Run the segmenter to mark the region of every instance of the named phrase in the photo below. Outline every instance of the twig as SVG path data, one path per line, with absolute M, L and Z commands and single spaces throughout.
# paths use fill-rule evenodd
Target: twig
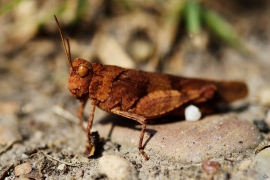
M 8 166 L 3 170 L 2 171 L 0 175 L 0 180 L 3 180 L 7 174 L 10 169 L 14 167 L 14 164 L 11 164 Z
M 234 160 L 229 158 L 225 158 L 223 159 L 232 163 L 236 160 Z
M 13 141 L 11 142 L 10 142 L 2 148 L 0 150 L 0 155 L 10 148 L 15 142 L 16 142 L 18 141 Z
M 79 167 L 79 165 L 77 165 L 70 163 L 65 162 L 51 156 L 44 153 L 45 152 L 40 151 L 44 156 L 52 160 L 54 160 L 63 164 L 74 167 Z

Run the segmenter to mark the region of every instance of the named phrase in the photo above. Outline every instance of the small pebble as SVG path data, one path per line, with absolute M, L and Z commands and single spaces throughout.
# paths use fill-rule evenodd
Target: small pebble
M 67 167 L 66 166 L 65 164 L 61 164 L 56 168 L 61 171 L 65 171 Z
M 270 177 L 270 170 L 269 172 L 270 166 L 270 148 L 267 148 L 263 150 L 258 153 L 255 157 L 252 163 L 252 164 L 254 168 L 258 173 L 259 175 L 259 179 L 263 179 L 265 177 Z
M 267 123 L 263 120 L 255 120 L 253 121 L 254 125 L 256 125 L 260 132 L 267 133 L 269 132 L 269 127 Z
M 185 110 L 185 117 L 186 121 L 198 121 L 201 117 L 202 114 L 201 113 L 199 109 L 198 107 L 197 109 L 197 107 L 193 105 L 189 105 Z
M 260 90 L 259 91 L 257 95 L 258 99 L 258 100 L 262 105 L 266 106 L 270 106 L 270 87 L 265 87 Z
M 132 171 L 130 164 L 127 160 L 119 156 L 115 155 L 106 155 L 101 158 L 100 158 L 98 167 L 100 172 L 106 174 L 109 179 L 118 180 L 122 180 L 131 179 L 131 175 Z
M 202 169 L 208 174 L 213 174 L 217 173 L 220 167 L 220 163 L 213 161 L 204 161 L 202 164 Z
M 32 167 L 30 163 L 25 163 L 21 164 L 15 167 L 14 172 L 16 176 L 18 176 L 30 173 L 32 169 Z
M 26 159 L 30 157 L 29 156 L 23 153 L 21 157 L 22 159 Z
M 251 163 L 253 161 L 249 160 L 245 160 L 241 162 L 238 168 L 240 171 L 246 170 Z

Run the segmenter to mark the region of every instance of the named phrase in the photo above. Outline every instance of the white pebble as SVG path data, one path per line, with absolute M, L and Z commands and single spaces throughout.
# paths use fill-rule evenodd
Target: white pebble
M 190 106 L 186 107 L 185 112 L 185 117 L 186 121 L 196 121 L 200 119 L 201 117 L 201 113 L 199 109 L 198 107 L 197 109 L 197 107 L 193 105 L 188 105 Z
M 65 171 L 67 167 L 66 166 L 65 164 L 61 164 L 56 168 L 61 171 Z
M 115 155 L 106 155 L 101 158 L 100 158 L 98 167 L 100 172 L 106 174 L 109 179 L 117 180 L 121 180 L 132 179 L 132 171 L 130 163 L 125 159 L 119 156 Z
M 26 159 L 30 157 L 29 156 L 23 153 L 21 157 L 22 159 Z

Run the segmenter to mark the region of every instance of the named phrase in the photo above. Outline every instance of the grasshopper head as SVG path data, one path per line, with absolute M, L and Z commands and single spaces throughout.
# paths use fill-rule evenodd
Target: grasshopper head
M 66 43 L 65 41 L 61 31 L 60 25 L 56 17 L 57 16 L 54 16 L 57 24 L 62 42 L 67 58 L 68 63 L 70 67 L 69 73 L 68 86 L 69 89 L 72 95 L 78 99 L 82 101 L 85 101 L 89 96 L 89 88 L 91 80 L 92 80 L 93 70 L 91 63 L 83 59 L 79 58 L 76 58 L 72 63 L 71 58 L 70 47 L 68 38 L 66 39 Z
M 91 80 L 92 80 L 93 70 L 91 63 L 83 59 L 77 58 L 72 62 L 72 66 L 70 67 L 69 74 L 68 83 L 68 87 L 72 95 L 78 99 L 82 100 L 89 97 L 89 88 Z

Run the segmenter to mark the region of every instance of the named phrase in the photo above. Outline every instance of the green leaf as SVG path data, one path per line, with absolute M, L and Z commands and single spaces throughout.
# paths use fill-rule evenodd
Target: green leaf
M 217 36 L 230 45 L 244 53 L 246 53 L 246 49 L 247 50 L 241 42 L 239 37 L 238 35 L 232 26 L 227 22 L 219 15 L 215 12 L 211 10 L 207 9 L 204 9 L 202 12 L 202 16 L 204 20 L 205 25 L 206 24 L 210 31 L 211 31 Z
M 199 4 L 197 0 L 187 0 L 185 6 L 184 11 L 184 15 L 187 28 L 189 34 L 191 34 L 191 35 L 199 33 L 201 29 L 201 12 L 200 14 L 201 9 Z

